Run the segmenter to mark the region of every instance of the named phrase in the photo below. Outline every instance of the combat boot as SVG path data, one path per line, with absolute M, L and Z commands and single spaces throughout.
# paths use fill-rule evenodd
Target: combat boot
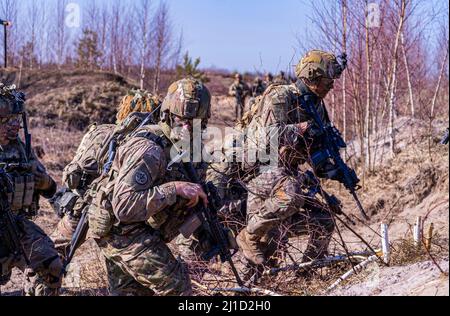
M 266 260 L 264 254 L 264 249 L 262 249 L 260 241 L 260 236 L 253 234 L 249 234 L 247 230 L 243 229 L 238 235 L 236 239 L 238 245 L 247 260 L 256 265 L 260 265 L 264 264 Z

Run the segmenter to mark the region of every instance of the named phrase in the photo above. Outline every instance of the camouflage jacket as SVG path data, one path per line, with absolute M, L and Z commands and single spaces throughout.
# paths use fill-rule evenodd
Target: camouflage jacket
M 5 146 L 0 146 L 0 167 L 4 168 L 11 177 L 14 183 L 14 192 L 11 198 L 11 210 L 18 213 L 23 213 L 28 216 L 35 216 L 37 211 L 39 208 L 39 196 L 42 196 L 46 198 L 51 198 L 54 194 L 57 188 L 56 183 L 52 180 L 52 184 L 49 189 L 44 191 L 35 189 L 35 173 L 37 172 L 47 174 L 47 172 L 45 168 L 32 151 L 31 156 L 27 160 L 24 142 L 23 143 L 18 137 L 17 140 L 11 142 Z

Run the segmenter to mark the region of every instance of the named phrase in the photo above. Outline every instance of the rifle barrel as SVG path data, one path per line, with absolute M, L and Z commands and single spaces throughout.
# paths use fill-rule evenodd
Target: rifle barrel
M 354 199 L 362 216 L 363 216 L 365 220 L 370 220 L 369 216 L 366 213 L 355 191 L 353 191 L 351 192 Z

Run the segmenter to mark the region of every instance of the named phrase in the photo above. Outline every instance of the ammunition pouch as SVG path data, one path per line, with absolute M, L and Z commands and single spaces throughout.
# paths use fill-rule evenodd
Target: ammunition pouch
M 91 175 L 84 170 L 77 164 L 69 164 L 65 169 L 63 175 L 63 183 L 71 190 L 82 190 L 82 191 L 86 190 L 88 185 L 91 183 L 93 179 L 99 175 Z
M 11 211 L 17 213 L 23 214 L 28 217 L 32 217 L 36 216 L 39 206 L 39 196 L 35 192 L 35 180 L 33 174 L 26 174 L 22 175 L 12 175 L 13 188 L 14 188 L 13 192 L 8 194 L 9 202 L 11 206 Z

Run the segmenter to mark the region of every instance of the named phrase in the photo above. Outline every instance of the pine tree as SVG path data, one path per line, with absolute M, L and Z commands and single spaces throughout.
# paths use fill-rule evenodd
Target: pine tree
M 98 60 L 101 58 L 102 54 L 99 50 L 98 45 L 98 34 L 93 31 L 88 29 L 84 29 L 83 34 L 77 45 L 77 58 L 76 65 L 78 68 L 89 69 L 91 70 L 98 67 Z
M 197 67 L 199 66 L 200 62 L 200 58 L 196 58 L 193 62 L 191 56 L 190 58 L 187 51 L 183 58 L 183 64 L 176 67 L 177 77 L 179 79 L 184 77 L 191 76 L 196 79 L 204 83 L 209 82 L 209 78 L 207 78 L 206 74 L 198 69 Z

